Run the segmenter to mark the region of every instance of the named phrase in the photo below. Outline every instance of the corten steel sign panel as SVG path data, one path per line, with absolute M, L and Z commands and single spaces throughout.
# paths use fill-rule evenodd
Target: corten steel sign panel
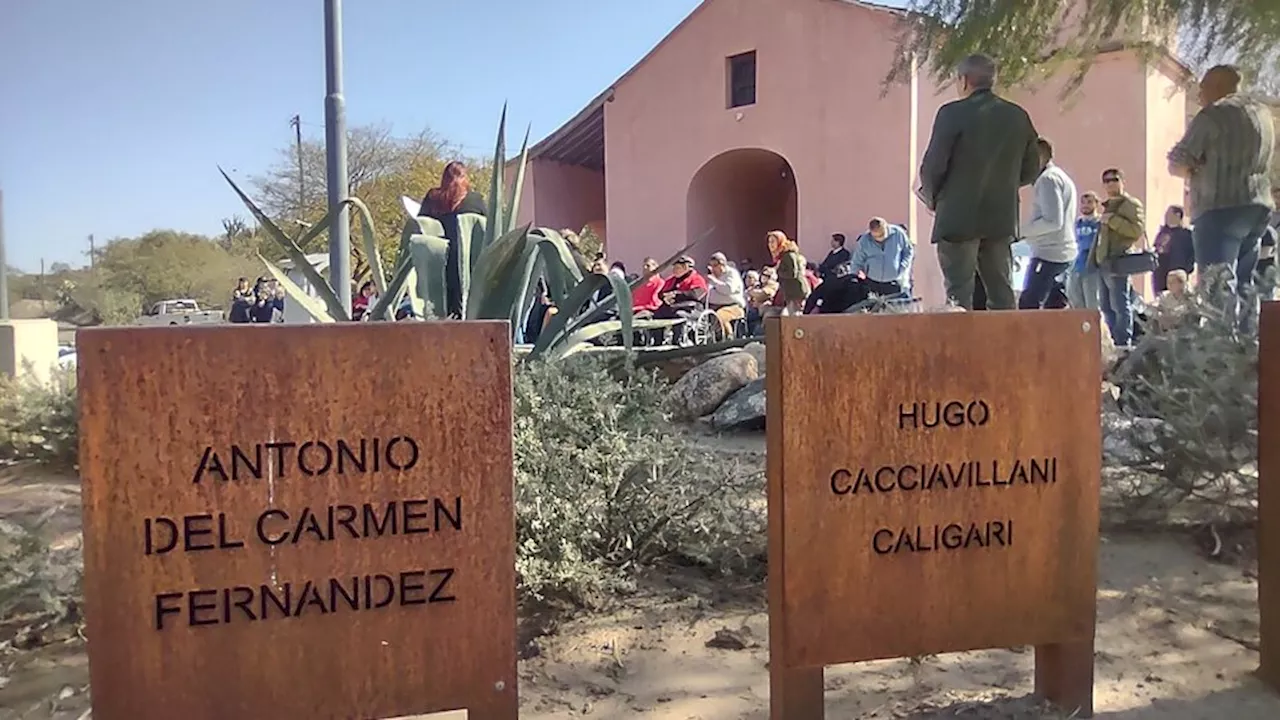
M 1262 303 L 1260 328 L 1258 417 L 1259 425 L 1258 541 L 1260 636 L 1260 677 L 1275 690 L 1280 692 L 1280 491 L 1276 488 L 1280 480 L 1280 302 Z
M 288 718 L 371 719 L 468 708 L 472 718 L 516 718 L 517 696 L 510 340 L 506 323 L 403 323 L 256 327 L 107 329 L 81 332 L 78 337 L 86 608 L 95 719 L 106 720 L 248 720 Z
M 775 718 L 820 717 L 822 665 L 973 649 L 1037 645 L 1037 688 L 1054 699 L 1091 713 L 1101 453 L 1100 424 L 1100 349 L 1097 312 L 1040 311 L 783 318 L 768 324 L 768 420 L 771 660 Z

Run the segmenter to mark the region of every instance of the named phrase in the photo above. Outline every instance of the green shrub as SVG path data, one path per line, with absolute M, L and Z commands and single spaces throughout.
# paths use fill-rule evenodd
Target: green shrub
M 1134 509 L 1160 515 L 1188 500 L 1205 503 L 1231 519 L 1256 519 L 1257 475 L 1257 383 L 1258 339 L 1255 323 L 1240 327 L 1218 290 L 1192 290 L 1182 305 L 1169 309 L 1153 306 L 1144 337 L 1110 371 L 1107 379 L 1119 387 L 1120 421 L 1107 428 L 1125 443 L 1122 465 L 1130 471 L 1159 480 L 1134 486 Z
M 34 460 L 51 465 L 69 468 L 75 466 L 77 453 L 77 403 L 74 371 L 56 370 L 50 384 L 44 385 L 16 380 L 0 374 L 0 464 L 26 460 Z
M 696 563 L 720 572 L 750 567 L 764 547 L 763 477 L 758 467 L 742 469 L 709 450 L 690 443 L 661 410 L 666 384 L 652 374 L 634 371 L 618 378 L 609 374 L 603 362 L 590 357 L 574 358 L 552 365 L 538 362 L 518 365 L 515 372 L 514 433 L 519 570 L 522 590 L 529 597 L 590 604 L 604 593 L 627 588 L 642 567 L 666 559 Z M 30 460 L 70 467 L 76 461 L 76 396 L 71 376 L 65 376 L 47 388 L 11 382 L 0 384 L 0 460 Z
M 0 643 L 24 649 L 47 643 L 78 625 L 82 575 L 81 553 L 77 545 L 54 549 L 45 534 L 46 524 L 61 508 L 52 508 L 39 517 L 22 522 L 0 521 Z
M 662 410 L 665 384 L 653 374 L 634 371 L 619 379 L 610 376 L 599 359 L 583 358 L 555 365 L 534 363 L 517 368 L 515 386 L 515 448 L 519 555 L 517 565 L 525 594 L 536 599 L 565 599 L 589 605 L 603 593 L 628 588 L 637 569 L 665 559 L 693 562 L 721 571 L 743 570 L 764 550 L 763 478 L 759 468 L 745 469 L 710 450 L 691 443 Z

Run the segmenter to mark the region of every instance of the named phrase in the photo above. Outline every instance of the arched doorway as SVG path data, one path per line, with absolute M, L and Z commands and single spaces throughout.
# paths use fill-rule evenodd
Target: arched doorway
M 782 155 L 769 150 L 754 148 L 729 150 L 714 157 L 697 171 L 690 182 L 687 197 L 687 236 L 691 242 L 712 227 L 716 230 L 697 250 L 701 258 L 720 250 L 736 263 L 748 258 L 757 268 L 768 262 L 765 235 L 772 230 L 781 230 L 794 239 L 797 234 L 797 184 L 791 165 Z

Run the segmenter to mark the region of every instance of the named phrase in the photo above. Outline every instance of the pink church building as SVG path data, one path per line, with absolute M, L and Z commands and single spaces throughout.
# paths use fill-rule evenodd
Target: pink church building
M 712 229 L 694 254 L 702 259 L 718 249 L 733 259 L 767 262 L 765 233 L 778 228 L 795 237 L 810 260 L 822 260 L 833 232 L 855 239 L 874 215 L 906 225 L 918 243 L 914 271 L 915 293 L 932 305 L 943 301 L 941 278 L 929 239 L 931 217 L 914 196 L 913 183 L 938 107 L 956 97 L 954 88 L 937 86 L 923 71 L 883 93 L 882 82 L 894 58 L 900 11 L 853 0 L 706 0 L 639 62 L 565 124 L 531 148 L 520 220 L 558 229 L 591 226 L 605 241 L 609 256 L 637 269 L 644 256 L 664 257 Z M 1167 172 L 1165 154 L 1185 130 L 1190 72 L 1170 57 L 1147 63 L 1126 50 L 1101 54 L 1079 91 L 1063 102 L 1059 85 L 1013 96 L 1029 111 L 1039 131 L 1055 143 L 1057 160 L 1081 188 L 1101 191 L 1100 172 L 1112 166 L 1124 169 L 1129 191 L 1146 203 L 1152 236 L 1167 206 L 1183 202 L 1184 183 Z

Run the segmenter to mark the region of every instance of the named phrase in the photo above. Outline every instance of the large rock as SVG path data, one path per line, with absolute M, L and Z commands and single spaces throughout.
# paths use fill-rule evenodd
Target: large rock
M 759 430 L 765 428 L 766 410 L 766 378 L 762 376 L 742 387 L 725 400 L 711 417 L 711 425 L 719 430 Z
M 758 370 L 754 356 L 744 352 L 735 352 L 710 359 L 686 373 L 671 389 L 668 400 L 673 411 L 679 416 L 686 419 L 695 419 L 714 412 L 731 394 L 758 377 Z
M 656 369 L 668 382 L 675 383 L 685 376 L 689 371 L 701 364 L 705 358 L 697 356 L 685 356 L 661 361 L 655 364 Z
M 755 358 L 757 364 L 758 374 L 762 376 L 767 373 L 766 360 L 766 346 L 760 342 L 752 342 L 741 349 Z

